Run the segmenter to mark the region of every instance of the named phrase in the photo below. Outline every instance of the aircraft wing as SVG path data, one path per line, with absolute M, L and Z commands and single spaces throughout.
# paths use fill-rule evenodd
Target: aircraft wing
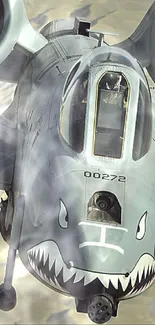
M 147 68 L 148 72 L 155 83 L 155 40 L 154 42 L 155 34 L 155 0 L 152 5 L 137 28 L 135 31 L 130 37 L 123 41 L 117 44 L 114 45 L 116 46 L 124 49 L 127 51 L 134 57 L 139 61 L 142 66 Z

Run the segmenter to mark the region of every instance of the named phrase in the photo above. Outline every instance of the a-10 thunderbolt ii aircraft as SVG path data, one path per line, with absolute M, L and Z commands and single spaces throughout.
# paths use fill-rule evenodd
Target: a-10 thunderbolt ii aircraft
M 104 32 L 95 32 L 91 30 L 91 22 L 81 18 L 54 21 L 45 26 L 40 33 L 34 30 L 27 19 L 23 1 L 13 0 L 0 1 L 0 79 L 17 84 L 14 99 L 11 105 L 0 117 L 0 188 L 7 193 L 7 200 L 1 202 L 0 226 L 2 236 L 9 244 L 4 282 L 0 287 L 0 309 L 6 311 L 12 309 L 16 303 L 16 295 L 12 282 L 15 259 L 17 250 L 24 265 L 37 279 L 49 287 L 63 294 L 75 297 L 76 311 L 86 313 L 94 323 L 104 323 L 117 314 L 118 304 L 122 300 L 134 297 L 147 289 L 155 280 L 155 178 L 154 174 L 155 158 L 155 147 L 153 121 L 153 110 L 149 85 L 142 68 L 146 68 L 151 77 L 155 82 L 155 48 L 154 44 L 155 24 L 155 1 L 137 29 L 131 37 L 121 43 L 110 46 L 104 41 Z

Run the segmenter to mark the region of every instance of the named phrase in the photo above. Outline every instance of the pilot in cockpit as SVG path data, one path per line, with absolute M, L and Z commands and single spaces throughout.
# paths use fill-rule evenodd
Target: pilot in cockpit
M 108 97 L 110 96 L 111 99 L 112 99 L 111 97 L 116 98 L 117 96 L 117 92 L 121 92 L 124 93 L 124 105 L 127 101 L 127 95 L 128 93 L 127 86 L 126 82 L 121 74 L 116 72 L 110 72 L 105 75 L 103 79 L 104 81 L 104 85 L 103 89 L 111 91 Z
M 110 74 L 106 74 L 105 83 L 105 89 L 109 90 L 120 91 L 121 91 L 121 83 L 122 77 L 121 75 L 117 75 L 117 73 L 108 73 Z

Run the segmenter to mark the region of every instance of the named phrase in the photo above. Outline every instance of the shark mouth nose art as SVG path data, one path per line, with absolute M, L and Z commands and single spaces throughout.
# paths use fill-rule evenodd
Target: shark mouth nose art
M 36 246 L 35 246 L 28 250 L 28 256 L 29 262 L 34 272 L 48 285 L 64 293 L 69 294 L 75 297 L 79 297 L 83 298 L 89 295 L 102 293 L 104 291 L 110 294 L 115 298 L 125 298 L 129 296 L 134 296 L 145 290 L 145 289 L 151 285 L 155 277 L 155 263 L 154 259 L 151 255 L 147 254 L 142 255 L 132 271 L 128 274 L 104 274 L 92 272 L 76 268 L 70 262 L 70 267 L 66 265 L 62 258 L 60 251 L 56 243 L 52 241 L 45 241 Z

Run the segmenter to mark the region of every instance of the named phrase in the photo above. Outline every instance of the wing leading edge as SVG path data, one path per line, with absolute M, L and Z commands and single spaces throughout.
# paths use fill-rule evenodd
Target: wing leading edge
M 123 41 L 117 44 L 114 45 L 127 51 L 134 57 L 139 61 L 142 66 L 147 68 L 148 72 L 155 83 L 155 40 L 154 42 L 155 36 L 155 0 L 152 5 L 137 28 L 133 34 L 130 37 Z

